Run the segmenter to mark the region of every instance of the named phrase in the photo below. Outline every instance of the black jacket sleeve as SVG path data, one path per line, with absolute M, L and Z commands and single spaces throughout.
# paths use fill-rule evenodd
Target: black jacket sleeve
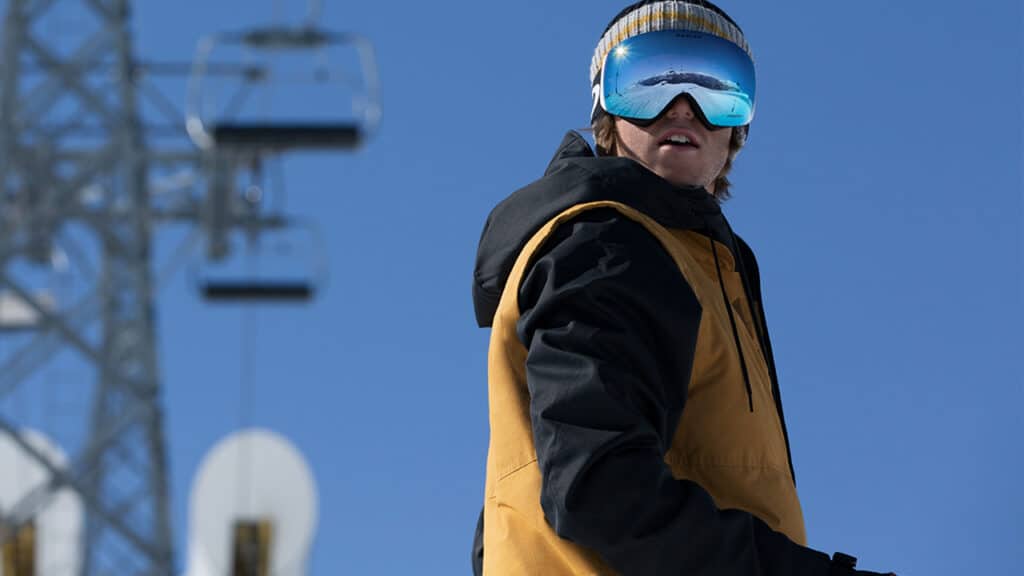
M 699 302 L 667 252 L 647 230 L 611 209 L 592 210 L 560 226 L 535 258 L 520 288 L 520 318 L 517 334 L 528 350 L 527 369 L 532 427 L 543 479 L 541 501 L 547 522 L 562 537 L 597 551 L 614 570 L 626 575 L 830 575 L 829 556 L 797 545 L 747 512 L 717 509 L 709 493 L 693 482 L 675 479 L 663 459 L 678 425 L 684 407 L 701 314 Z

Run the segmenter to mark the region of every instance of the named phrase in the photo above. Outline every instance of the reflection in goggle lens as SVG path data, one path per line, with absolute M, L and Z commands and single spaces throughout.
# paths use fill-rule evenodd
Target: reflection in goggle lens
M 752 119 L 754 111 L 755 79 L 753 63 L 745 51 L 731 42 L 713 35 L 688 31 L 659 31 L 642 34 L 623 41 L 606 55 L 601 76 L 601 105 L 609 114 L 639 121 L 654 120 L 680 93 L 690 95 L 709 124 L 722 127 L 747 125 Z

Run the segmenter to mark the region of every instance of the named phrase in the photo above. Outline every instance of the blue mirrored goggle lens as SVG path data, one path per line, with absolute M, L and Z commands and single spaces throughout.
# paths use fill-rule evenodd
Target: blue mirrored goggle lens
M 672 30 L 645 33 L 628 39 L 619 44 L 606 56 L 601 77 L 601 105 L 611 115 L 640 120 L 653 120 L 680 94 L 690 94 L 710 124 L 723 127 L 749 125 L 754 113 L 755 81 L 754 66 L 747 53 L 731 42 L 713 35 L 697 32 Z

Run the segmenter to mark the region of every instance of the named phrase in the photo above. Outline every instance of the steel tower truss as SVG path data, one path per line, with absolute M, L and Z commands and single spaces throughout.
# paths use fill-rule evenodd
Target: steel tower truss
M 20 386 L 60 349 L 72 348 L 95 372 L 89 393 L 91 415 L 85 420 L 84 443 L 70 453 L 70 466 L 62 469 L 19 436 L 19 422 L 0 416 L 0 427 L 51 473 L 51 481 L 0 514 L 0 541 L 31 520 L 62 487 L 78 493 L 87 509 L 82 573 L 88 576 L 108 574 L 169 576 L 175 572 L 159 373 L 156 350 L 154 274 L 151 250 L 155 226 L 171 221 L 193 226 L 205 223 L 205 231 L 218 238 L 239 219 L 230 195 L 232 173 L 214 176 L 214 190 L 183 189 L 180 196 L 153 195 L 156 175 L 223 165 L 223 158 L 204 158 L 185 140 L 181 113 L 148 82 L 149 67 L 134 60 L 128 0 L 5 0 L 0 79 L 0 290 L 31 311 L 38 321 L 25 345 L 0 360 L 0 398 Z M 34 292 L 23 270 L 31 263 L 48 263 L 55 239 L 69 225 L 86 230 L 95 243 L 96 275 L 88 294 L 68 307 L 57 309 Z M 37 24 L 55 11 L 75 13 L 75 29 L 89 28 L 72 46 L 64 35 L 43 33 Z M 181 135 L 176 146 L 154 143 L 153 114 Z M 248 228 L 260 223 L 249 206 L 246 216 Z M 217 230 L 208 226 L 211 211 L 217 212 Z

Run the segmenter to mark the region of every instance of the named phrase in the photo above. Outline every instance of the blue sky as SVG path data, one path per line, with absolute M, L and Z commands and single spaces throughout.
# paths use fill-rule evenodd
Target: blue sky
M 948 0 L 837 2 L 722 0 L 722 6 L 743 26 L 757 60 L 758 103 L 749 143 L 736 161 L 727 216 L 760 257 L 766 304 L 811 547 L 859 556 L 862 567 L 913 575 L 1015 574 L 1024 537 L 1024 371 L 1020 364 L 1022 307 L 1022 12 L 1016 0 L 998 0 L 974 7 Z M 273 429 L 289 437 L 307 455 L 320 489 L 320 521 L 309 574 L 467 574 L 471 535 L 482 500 L 487 439 L 486 332 L 475 327 L 470 296 L 471 269 L 481 226 L 492 205 L 540 175 L 565 130 L 586 126 L 590 110 L 589 61 L 600 32 L 626 2 L 326 2 L 323 24 L 368 36 L 378 48 L 384 116 L 377 137 L 356 155 L 317 154 L 287 160 L 288 210 L 320 224 L 331 276 L 319 300 L 307 307 L 220 308 L 203 303 L 183 273 L 161 291 L 158 313 L 178 555 L 183 563 L 189 484 L 205 451 L 243 422 Z M 134 30 L 142 58 L 187 61 L 205 33 L 267 23 L 275 17 L 272 2 L 178 2 L 136 2 Z M 157 254 L 167 255 L 181 230 L 160 233 Z M 251 386 L 252 408 L 245 417 L 239 401 L 242 378 Z M 250 327 L 247 352 L 241 347 L 243 327 Z

